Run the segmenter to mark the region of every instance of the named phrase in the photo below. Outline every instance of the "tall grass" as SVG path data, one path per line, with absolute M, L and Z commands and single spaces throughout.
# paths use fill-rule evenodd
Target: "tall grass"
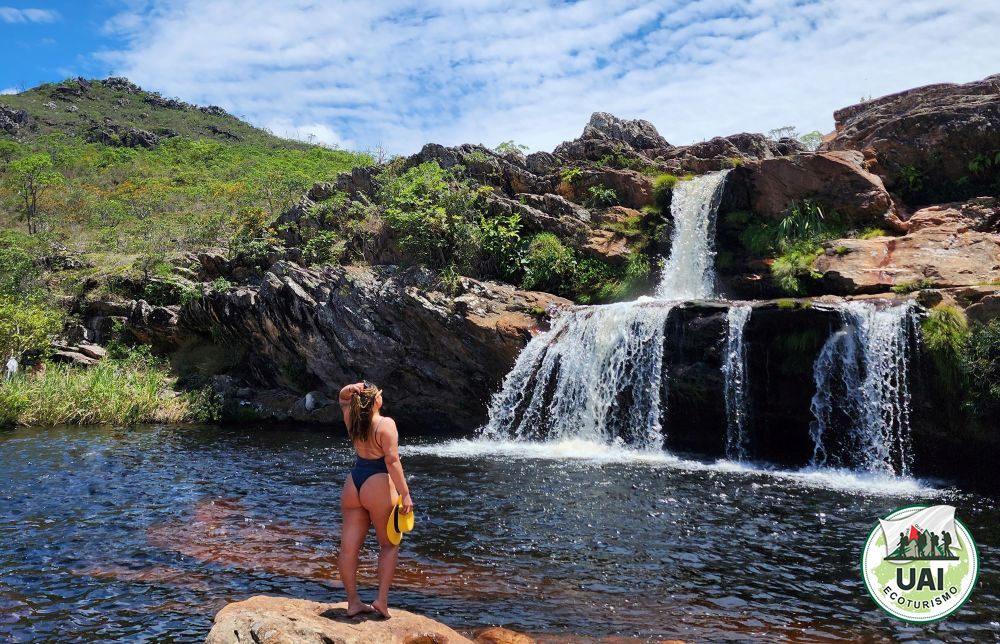
M 119 425 L 146 422 L 180 422 L 188 419 L 188 400 L 177 396 L 170 390 L 165 372 L 153 366 L 108 360 L 89 368 L 75 368 L 68 365 L 50 365 L 42 372 L 26 374 L 0 384 L 0 425 L 114 424 Z

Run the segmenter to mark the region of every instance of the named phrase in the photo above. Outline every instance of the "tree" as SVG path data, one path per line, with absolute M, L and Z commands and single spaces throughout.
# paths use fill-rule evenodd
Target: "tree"
M 0 171 L 2 171 L 17 155 L 21 147 L 16 142 L 8 140 L 0 140 Z
M 817 150 L 822 142 L 823 135 L 818 131 L 815 130 L 798 136 L 798 140 L 809 150 Z
M 512 140 L 507 140 L 497 145 L 494 151 L 502 155 L 506 155 L 512 153 L 521 153 L 525 152 L 530 148 L 527 146 L 522 144 L 516 143 Z
M 53 186 L 60 185 L 64 182 L 64 177 L 59 171 L 55 170 L 50 155 L 44 153 L 31 155 L 9 162 L 7 173 L 7 181 L 23 203 L 23 214 L 26 221 L 29 234 L 35 234 L 38 230 L 38 201 L 47 189 Z

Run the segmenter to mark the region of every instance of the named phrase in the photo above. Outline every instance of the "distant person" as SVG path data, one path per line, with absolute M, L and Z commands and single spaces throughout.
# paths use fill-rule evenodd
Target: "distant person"
M 898 544 L 898 556 L 905 557 L 909 542 L 909 540 L 905 532 L 900 532 Z
M 11 355 L 6 363 L 6 372 L 5 379 L 8 380 L 12 379 L 17 373 L 19 368 L 19 364 L 17 360 L 14 355 Z
M 930 532 L 931 554 L 933 556 L 938 556 L 940 553 L 938 549 L 940 538 L 937 534 Z
M 945 556 L 951 557 L 952 555 L 950 548 L 951 548 L 952 538 L 949 532 L 943 530 L 942 537 L 943 544 L 942 546 Z
M 923 532 L 919 532 L 917 539 L 917 554 L 919 558 L 925 556 L 924 552 L 927 544 L 927 537 L 926 532 L 921 531 Z
M 341 498 L 342 522 L 341 548 L 339 555 L 339 571 L 348 599 L 348 616 L 375 610 L 389 618 L 388 595 L 398 558 L 399 546 L 390 540 L 386 530 L 389 518 L 401 494 L 403 515 L 413 512 L 413 504 L 404 475 L 398 452 L 398 433 L 395 421 L 380 414 L 383 401 L 381 390 L 371 383 L 362 382 L 345 386 L 340 392 L 339 399 L 348 433 L 356 453 L 356 458 L 344 485 Z M 378 597 L 371 605 L 363 604 L 357 593 L 356 572 L 361 547 L 372 523 L 375 528 L 380 548 L 378 559 Z

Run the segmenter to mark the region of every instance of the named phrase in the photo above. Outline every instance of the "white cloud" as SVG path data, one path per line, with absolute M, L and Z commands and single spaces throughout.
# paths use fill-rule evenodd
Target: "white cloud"
M 8 87 L 6 88 L 0 89 L 0 95 L 11 95 L 19 93 L 18 89 L 14 87 Z
M 8 23 L 27 23 L 29 22 L 42 23 L 54 22 L 60 18 L 60 14 L 56 11 L 43 9 L 31 8 L 20 9 L 6 6 L 0 6 L 0 21 Z
M 337 148 L 351 148 L 353 144 L 341 138 L 328 124 L 320 123 L 296 123 L 291 119 L 282 117 L 270 120 L 264 126 L 274 134 L 281 137 L 291 139 L 315 143 Z
M 153 0 L 112 18 L 104 28 L 126 38 L 127 48 L 98 56 L 141 85 L 192 101 L 220 105 L 280 134 L 303 137 L 311 133 L 325 143 L 366 148 L 381 143 L 396 152 L 410 153 L 429 140 L 442 143 L 518 141 L 537 149 L 552 149 L 558 142 L 578 136 L 592 110 L 650 119 L 670 142 L 681 144 L 738 131 L 763 131 L 783 125 L 826 132 L 832 129 L 832 111 L 860 100 L 932 82 L 967 82 L 999 71 L 1000 40 L 995 37 L 1000 11 L 996 4 L 921 0 L 893 4 L 856 0 L 701 0 L 583 0 L 573 3 L 537 0 L 471 0 L 460 5 L 440 0 L 404 0 L 390 4 L 356 0 L 334 3 L 222 0 Z

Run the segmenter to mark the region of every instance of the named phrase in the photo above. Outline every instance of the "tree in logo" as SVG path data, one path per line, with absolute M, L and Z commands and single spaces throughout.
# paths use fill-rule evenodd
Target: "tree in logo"
M 862 552 L 862 576 L 869 593 L 878 605 L 892 616 L 909 622 L 924 623 L 943 619 L 960 608 L 971 594 L 978 577 L 978 551 L 969 531 L 954 515 L 955 507 L 944 505 L 931 506 L 913 506 L 897 509 L 882 519 L 873 527 Z

